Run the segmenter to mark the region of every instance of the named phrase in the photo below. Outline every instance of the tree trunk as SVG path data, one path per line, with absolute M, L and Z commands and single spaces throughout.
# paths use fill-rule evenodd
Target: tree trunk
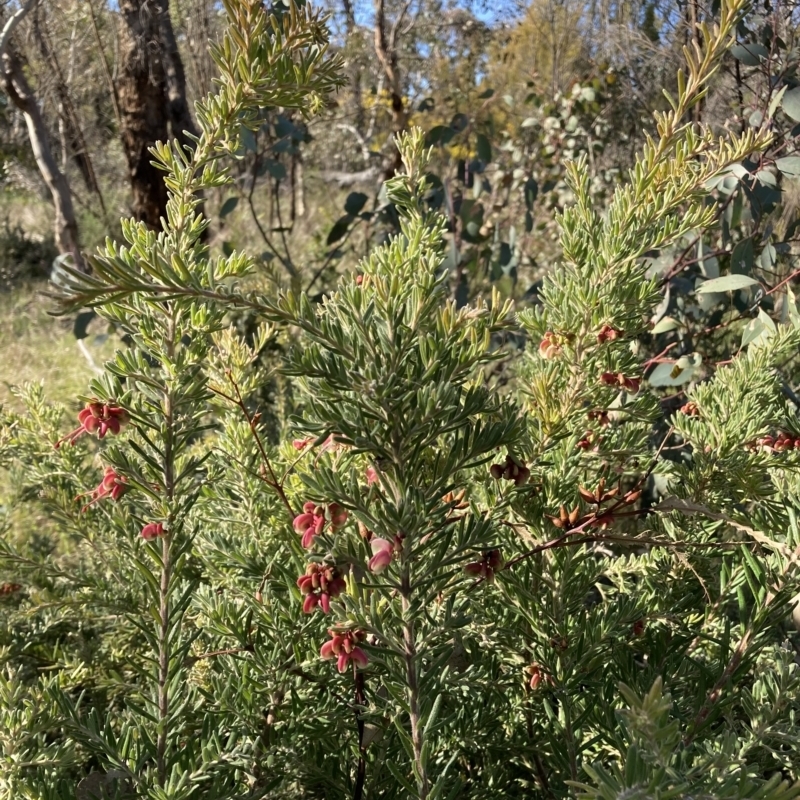
M 160 227 L 160 220 L 166 214 L 167 192 L 162 172 L 154 167 L 149 149 L 158 141 L 166 141 L 171 137 L 177 138 L 182 144 L 191 146 L 191 140 L 185 136 L 184 130 L 196 135 L 196 129 L 188 109 L 184 70 L 177 48 L 169 14 L 168 0 L 119 0 L 119 11 L 122 19 L 121 50 L 122 71 L 117 83 L 121 122 L 121 139 L 128 163 L 133 199 L 133 216 L 156 230 Z
M 55 211 L 54 230 L 56 245 L 60 253 L 73 256 L 75 267 L 86 272 L 86 266 L 79 247 L 78 226 L 67 179 L 58 166 L 51 147 L 48 132 L 34 94 L 24 73 L 20 56 L 8 47 L 2 57 L 2 74 L 0 78 L 5 92 L 24 117 L 35 160 L 42 176 L 51 194 Z

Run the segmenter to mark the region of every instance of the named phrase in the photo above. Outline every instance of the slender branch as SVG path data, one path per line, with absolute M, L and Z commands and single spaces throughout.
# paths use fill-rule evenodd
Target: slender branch
M 236 394 L 236 398 L 230 397 L 215 389 L 214 391 L 232 402 L 241 409 L 247 421 L 262 458 L 263 464 L 270 477 L 266 481 L 270 487 L 274 489 L 283 503 L 291 517 L 296 516 L 282 485 L 274 471 L 264 445 L 257 431 L 257 425 L 260 414 L 251 415 L 245 404 L 238 386 L 229 370 L 227 374 Z

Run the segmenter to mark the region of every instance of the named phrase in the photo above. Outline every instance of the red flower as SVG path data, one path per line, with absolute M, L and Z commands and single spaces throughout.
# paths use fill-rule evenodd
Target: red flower
M 330 599 L 339 595 L 346 587 L 346 583 L 335 566 L 310 563 L 306 569 L 306 573 L 297 579 L 297 584 L 305 598 L 303 605 L 303 611 L 308 614 L 319 605 L 325 614 L 330 612 Z
M 323 659 L 337 658 L 337 668 L 340 673 L 344 672 L 351 660 L 355 666 L 365 667 L 369 661 L 366 654 L 357 644 L 365 638 L 365 631 L 358 630 L 338 631 L 334 629 L 329 629 L 330 640 L 321 646 L 320 655 Z
M 313 440 L 313 437 L 308 437 L 304 439 L 295 439 L 292 441 L 292 445 L 296 450 L 301 451 L 305 449 Z
M 166 532 L 164 528 L 163 522 L 151 522 L 144 526 L 141 531 L 141 537 L 147 541 L 164 536 Z
M 374 466 L 369 465 L 366 469 L 366 476 L 368 485 L 378 482 L 379 478 L 378 474 Z
M 16 593 L 22 589 L 22 585 L 15 583 L 7 582 L 0 585 L 0 597 L 6 597 Z
M 81 510 L 83 513 L 89 506 L 106 497 L 110 497 L 116 501 L 128 490 L 127 479 L 123 476 L 117 473 L 111 466 L 105 468 L 104 476 L 99 486 L 90 492 L 77 496 L 82 497 L 88 494 L 93 498 Z
M 488 582 L 493 582 L 495 572 L 503 567 L 503 561 L 500 549 L 492 549 L 483 553 L 481 560 L 467 564 L 464 569 L 467 574 L 484 579 Z
M 57 442 L 55 447 L 59 448 L 64 441 L 72 444 L 81 436 L 86 433 L 96 433 L 101 440 L 109 432 L 116 435 L 120 432 L 122 425 L 128 421 L 128 416 L 125 410 L 116 406 L 93 401 L 87 404 L 85 408 L 79 412 L 78 417 L 80 426 Z

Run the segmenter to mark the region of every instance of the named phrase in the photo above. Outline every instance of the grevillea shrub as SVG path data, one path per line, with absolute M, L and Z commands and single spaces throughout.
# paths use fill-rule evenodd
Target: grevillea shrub
M 713 210 L 704 200 L 714 178 L 770 143 L 769 129 L 722 137 L 682 121 L 717 70 L 743 7 L 739 0 L 723 4 L 718 29 L 705 29 L 656 132 L 603 217 L 593 209 L 582 162 L 568 166 L 576 202 L 560 218 L 563 261 L 548 272 L 538 307 L 515 310 L 497 296 L 457 309 L 444 270 L 448 225 L 424 205 L 427 154 L 418 130 L 399 137 L 404 169 L 384 187 L 401 220 L 401 234 L 376 250 L 319 305 L 292 291 L 250 295 L 238 286 L 254 262 L 243 252 L 214 257 L 202 239 L 201 192 L 226 183 L 242 130 L 257 127 L 264 109 L 279 106 L 310 112 L 340 84 L 339 63 L 326 55 L 324 24 L 304 6 L 267 19 L 260 0 L 224 0 L 231 27 L 216 51 L 220 90 L 197 108 L 202 133 L 192 150 L 162 143 L 153 150 L 172 195 L 161 233 L 126 221 L 124 246 L 109 242 L 88 277 L 76 272 L 59 298 L 63 311 L 90 306 L 129 333 L 131 342 L 92 384 L 76 424 L 32 387 L 21 391 L 28 413 L 4 413 L 0 452 L 18 493 L 1 546 L 0 796 L 4 798 L 456 798 L 790 798 L 800 796 L 798 640 L 792 621 L 800 543 L 800 420 L 782 390 L 788 358 L 800 343 L 794 310 L 705 380 L 690 384 L 680 410 L 671 413 L 644 378 L 639 344 L 660 294 L 645 273 L 645 255 L 709 224 Z M 258 355 L 272 341 L 286 354 L 279 376 L 294 388 L 283 408 L 259 409 L 254 399 L 271 378 Z M 256 335 L 245 341 L 226 322 L 226 313 L 243 309 L 261 319 Z M 22 527 L 35 514 L 45 532 Z

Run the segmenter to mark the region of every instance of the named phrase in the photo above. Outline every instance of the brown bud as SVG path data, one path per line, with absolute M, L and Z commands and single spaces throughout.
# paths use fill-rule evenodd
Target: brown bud
M 595 503 L 595 497 L 594 493 L 588 490 L 581 486 L 579 486 L 578 491 L 583 500 L 588 503 Z

